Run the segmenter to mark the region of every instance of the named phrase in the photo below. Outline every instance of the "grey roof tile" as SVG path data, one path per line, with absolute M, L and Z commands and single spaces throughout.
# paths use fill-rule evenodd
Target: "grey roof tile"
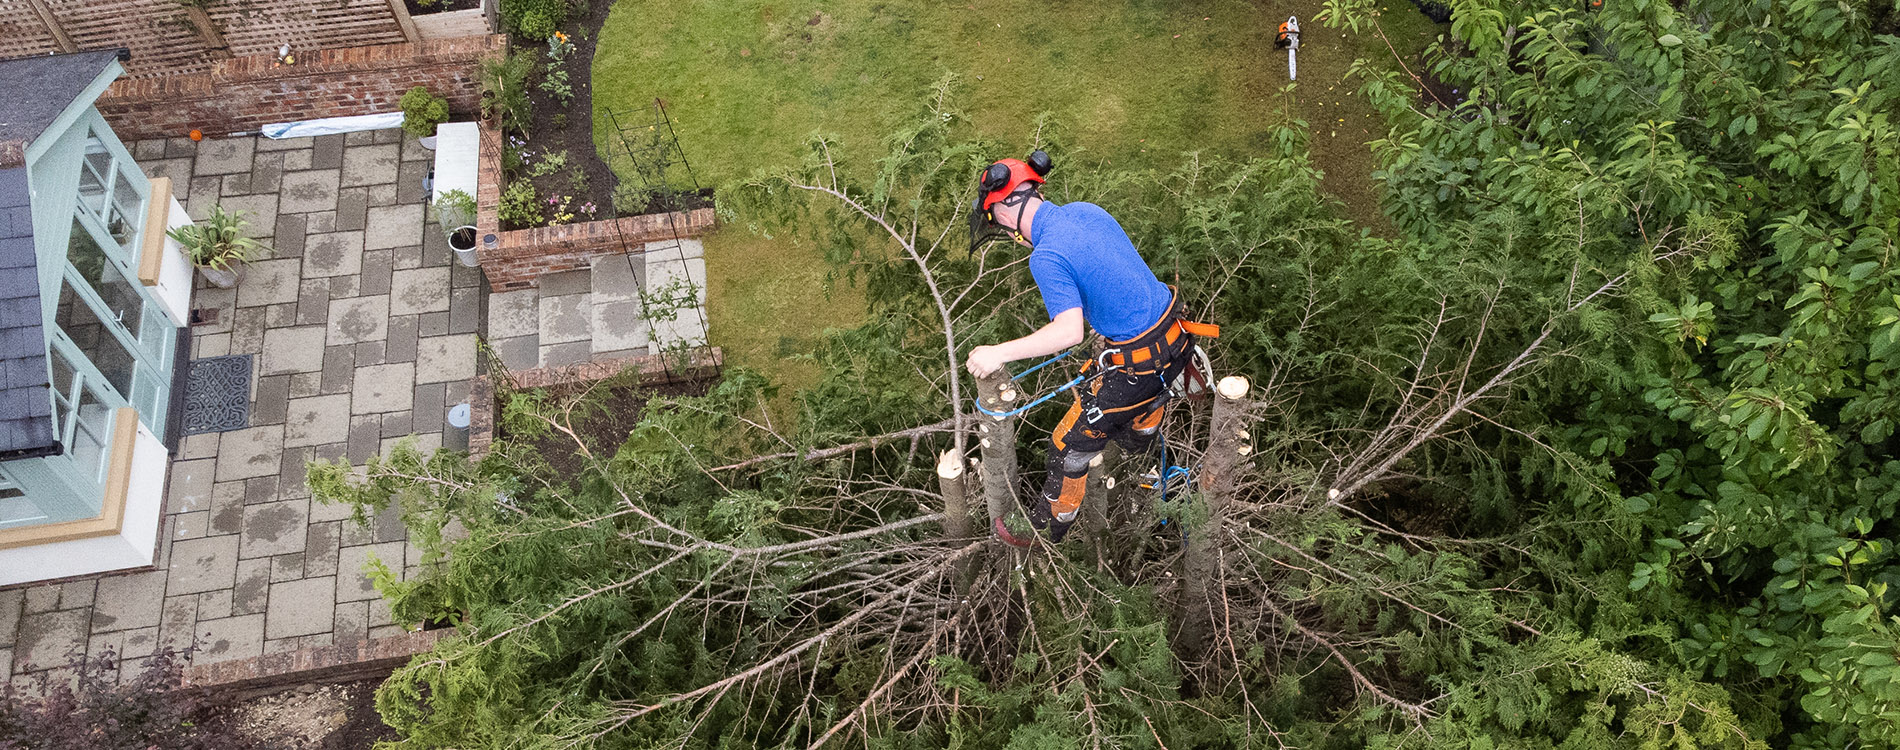
M 117 54 L 112 50 L 0 60 L 0 91 L 7 92 L 0 100 L 0 141 L 11 140 L 34 141 L 111 63 Z

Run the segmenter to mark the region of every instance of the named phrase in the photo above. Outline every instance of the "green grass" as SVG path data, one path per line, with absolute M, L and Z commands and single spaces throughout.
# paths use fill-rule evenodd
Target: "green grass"
M 1360 220 L 1381 226 L 1365 141 L 1381 134 L 1343 74 L 1356 56 L 1396 66 L 1392 51 L 1371 31 L 1352 36 L 1324 29 L 1314 18 L 1319 1 L 1073 2 L 1036 3 L 837 0 L 822 2 L 619 0 L 602 31 L 593 69 L 596 143 L 611 164 L 619 148 L 603 108 L 647 117 L 654 97 L 663 98 L 701 183 L 712 185 L 767 167 L 792 163 L 806 137 L 818 130 L 837 136 L 844 153 L 866 160 L 881 154 L 884 132 L 916 107 L 931 83 L 950 70 L 962 78 L 960 103 L 984 133 L 1010 142 L 1027 143 L 1037 113 L 1051 112 L 1068 131 L 1067 145 L 1087 149 L 1093 163 L 1165 168 L 1188 149 L 1241 157 L 1265 149 L 1271 130 L 1292 114 L 1312 124 L 1315 162 L 1328 173 L 1326 187 Z M 784 363 L 785 351 L 801 351 L 823 325 L 848 325 L 861 317 L 861 304 L 849 294 L 827 300 L 815 281 L 823 275 L 816 251 L 728 229 L 707 240 L 712 337 L 732 362 L 764 367 L 797 387 L 814 375 Z M 1438 30 L 1401 0 L 1382 20 L 1389 36 L 1416 69 L 1417 52 Z M 1290 104 L 1276 93 L 1286 80 L 1286 53 L 1271 46 L 1276 26 L 1290 14 L 1299 14 L 1306 31 L 1300 56 L 1301 86 Z

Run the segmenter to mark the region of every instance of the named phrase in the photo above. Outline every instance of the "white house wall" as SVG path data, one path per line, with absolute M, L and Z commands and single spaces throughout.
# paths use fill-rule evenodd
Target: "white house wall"
M 163 243 L 163 255 L 157 284 L 150 288 L 176 326 L 188 326 L 193 269 L 180 244 L 167 236 Z M 149 231 L 163 231 L 192 223 L 185 209 L 175 197 L 165 196 L 153 196 L 170 201 L 167 226 L 164 230 L 153 228 Z
M 126 504 L 119 534 L 11 549 L 0 550 L 0 586 L 149 566 L 153 563 L 159 522 L 162 512 L 169 455 L 160 439 L 141 423 L 138 427 Z

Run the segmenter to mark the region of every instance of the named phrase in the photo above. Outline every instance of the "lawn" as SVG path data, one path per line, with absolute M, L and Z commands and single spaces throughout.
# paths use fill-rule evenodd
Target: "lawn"
M 883 135 L 946 70 L 962 76 L 962 105 L 986 135 L 1026 143 L 1037 113 L 1052 112 L 1069 130 L 1068 144 L 1118 166 L 1163 167 L 1187 150 L 1242 156 L 1264 149 L 1269 132 L 1291 114 L 1313 127 L 1315 160 L 1328 174 L 1326 187 L 1363 220 L 1379 225 L 1367 140 L 1377 136 L 1370 111 L 1341 78 L 1356 56 L 1397 67 L 1394 54 L 1374 32 L 1348 36 L 1313 21 L 1321 2 L 1081 2 L 1024 3 L 845 0 L 816 2 L 618 0 L 600 34 L 593 70 L 596 142 L 609 162 L 618 148 L 603 109 L 646 114 L 656 96 L 666 101 L 680 141 L 702 183 L 712 185 L 795 159 L 802 141 L 815 130 L 835 134 L 847 154 L 876 156 Z M 796 388 L 815 374 L 784 357 L 803 350 L 824 325 L 850 325 L 861 313 L 861 299 L 845 288 L 828 298 L 821 290 L 823 266 L 815 250 L 754 237 L 735 227 L 706 238 L 713 343 L 726 348 L 728 361 L 768 369 Z M 1402 1 L 1380 19 L 1388 35 L 1415 70 L 1422 46 L 1440 30 Z M 1299 14 L 1306 29 L 1292 114 L 1277 92 L 1287 82 L 1286 54 L 1271 45 L 1275 29 L 1290 14 Z

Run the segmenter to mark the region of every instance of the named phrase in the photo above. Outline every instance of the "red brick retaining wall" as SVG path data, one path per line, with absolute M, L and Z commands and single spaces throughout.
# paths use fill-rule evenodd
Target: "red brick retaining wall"
M 218 685 L 239 688 L 255 688 L 318 680 L 335 680 L 372 675 L 405 664 L 413 655 L 428 651 L 442 638 L 454 635 L 456 630 L 450 629 L 413 632 L 377 639 L 355 639 L 331 646 L 308 648 L 187 667 L 184 676 L 184 684 L 205 686 Z
M 217 62 L 209 72 L 116 81 L 96 103 L 121 140 L 183 136 L 195 128 L 210 136 L 255 130 L 269 123 L 400 111 L 399 98 L 412 86 L 421 85 L 448 99 L 452 113 L 466 116 L 478 113 L 480 98 L 480 60 L 504 48 L 505 36 L 493 35 L 417 42 L 297 52 L 295 65 L 279 66 L 273 54 L 242 57 Z
M 534 287 L 539 276 L 589 267 L 596 256 L 633 251 L 646 242 L 699 236 L 716 225 L 714 209 L 708 208 L 519 230 L 499 231 L 498 207 L 505 177 L 502 167 L 502 135 L 488 122 L 481 123 L 477 195 L 478 216 L 476 224 L 480 235 L 496 234 L 497 248 L 478 247 L 478 260 L 494 292 Z

